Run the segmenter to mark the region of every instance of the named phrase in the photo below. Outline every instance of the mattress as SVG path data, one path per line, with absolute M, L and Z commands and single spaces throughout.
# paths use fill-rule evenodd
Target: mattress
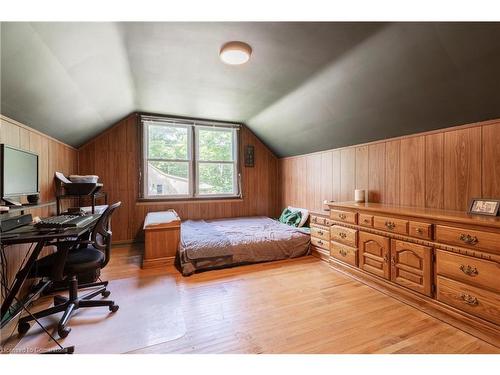
M 188 220 L 181 223 L 181 239 L 177 256 L 177 264 L 184 276 L 190 275 L 197 271 L 254 263 L 300 257 L 309 253 L 310 237 L 304 230 L 286 225 L 267 217 L 241 217 L 227 219 L 205 220 Z

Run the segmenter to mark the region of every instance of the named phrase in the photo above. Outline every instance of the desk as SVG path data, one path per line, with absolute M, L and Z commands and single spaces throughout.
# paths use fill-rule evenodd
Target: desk
M 7 323 L 6 319 L 9 314 L 11 318 L 16 315 L 21 311 L 22 307 L 18 307 L 18 311 L 10 311 L 16 295 L 19 291 L 26 279 L 32 267 L 39 256 L 44 246 L 53 245 L 57 244 L 57 250 L 64 258 L 67 253 L 78 241 L 83 236 L 92 230 L 100 216 L 96 214 L 91 222 L 87 226 L 79 228 L 71 228 L 60 230 L 37 229 L 32 225 L 28 225 L 3 233 L 0 239 L 0 245 L 5 246 L 19 244 L 36 243 L 36 246 L 29 256 L 24 267 L 17 272 L 14 282 L 1 306 L 0 315 L 0 320 L 3 325 Z M 62 261 L 58 268 L 54 270 L 55 279 L 63 279 L 64 264 Z

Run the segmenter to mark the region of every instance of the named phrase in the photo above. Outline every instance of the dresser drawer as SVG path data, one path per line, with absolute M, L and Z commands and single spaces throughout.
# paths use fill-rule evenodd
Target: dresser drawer
M 408 221 L 406 220 L 392 218 L 386 217 L 374 216 L 374 222 L 373 226 L 378 229 L 390 232 L 402 234 L 408 234 Z
M 341 221 L 348 223 L 357 224 L 357 214 L 356 212 L 352 212 L 336 210 L 331 210 L 330 213 L 330 217 L 332 220 Z
M 481 250 L 491 251 L 493 252 L 500 253 L 500 234 L 496 233 L 452 227 L 437 225 L 436 228 L 436 233 L 435 237 L 437 242 L 445 243 L 453 245 Z
M 442 302 L 497 324 L 500 324 L 500 294 L 491 292 L 461 283 L 438 275 L 437 280 L 437 299 Z
M 409 224 L 409 235 L 413 237 L 429 240 L 432 240 L 432 224 L 428 223 L 424 223 L 420 222 L 410 221 Z
M 311 236 L 314 237 L 328 241 L 330 240 L 330 228 L 326 227 L 312 226 L 310 227 L 311 231 Z
M 335 258 L 341 261 L 354 266 L 358 266 L 358 252 L 357 248 L 353 248 L 333 241 L 332 240 L 330 248 L 330 255 Z
M 469 284 L 500 292 L 500 264 L 495 262 L 462 255 L 456 254 L 441 250 L 436 250 L 436 271 L 438 275 L 445 276 L 449 278 Z
M 331 235 L 330 237 L 332 241 L 339 242 L 343 244 L 355 247 L 357 246 L 357 238 L 358 232 L 357 230 L 343 227 L 341 226 L 335 225 L 331 227 Z
M 329 250 L 329 241 L 322 239 L 314 237 L 311 237 L 311 242 L 314 246 L 322 248 L 326 250 Z
M 310 224 L 326 225 L 325 224 L 325 218 L 320 216 L 315 215 L 311 215 L 310 218 Z
M 361 214 L 359 214 L 359 218 L 358 219 L 359 225 L 367 227 L 373 227 L 373 215 Z

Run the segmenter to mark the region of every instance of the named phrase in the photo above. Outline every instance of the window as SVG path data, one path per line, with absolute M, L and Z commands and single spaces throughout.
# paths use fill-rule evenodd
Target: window
M 239 196 L 238 149 L 238 125 L 162 118 L 142 117 L 143 129 L 143 192 L 142 197 L 149 199 L 166 199 L 233 197 Z

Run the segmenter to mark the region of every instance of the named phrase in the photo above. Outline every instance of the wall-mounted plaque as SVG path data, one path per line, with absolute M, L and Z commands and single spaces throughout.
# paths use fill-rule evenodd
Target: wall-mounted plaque
M 255 160 L 254 159 L 254 146 L 252 145 L 246 145 L 245 148 L 244 153 L 245 163 L 245 167 L 254 167 Z

